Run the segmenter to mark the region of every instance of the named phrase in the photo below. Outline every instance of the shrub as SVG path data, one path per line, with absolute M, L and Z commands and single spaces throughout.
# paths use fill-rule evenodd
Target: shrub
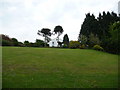
M 82 45 L 80 45 L 79 48 L 81 49 L 85 49 L 86 48 L 84 44 Z
M 79 48 L 80 44 L 78 41 L 70 41 L 69 46 L 69 48 L 74 48 L 72 49 Z
M 12 46 L 13 44 L 13 43 L 7 40 L 2 40 L 2 46 Z
M 100 45 L 101 42 L 97 36 L 98 35 L 94 35 L 92 32 L 89 36 L 89 46 L 92 47 L 95 45 Z
M 2 42 L 2 46 L 12 46 L 13 44 L 12 39 L 11 41 L 11 37 L 10 39 L 7 35 L 0 34 L 0 38 Z
M 101 51 L 105 50 L 99 45 L 95 45 L 94 44 L 93 49 Z
M 69 45 L 65 44 L 61 47 L 66 48 L 68 48 L 68 46 Z

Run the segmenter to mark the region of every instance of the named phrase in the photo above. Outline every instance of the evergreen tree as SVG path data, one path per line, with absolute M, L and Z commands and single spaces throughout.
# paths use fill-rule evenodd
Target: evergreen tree
M 85 35 L 88 39 L 90 34 L 91 33 L 95 34 L 95 35 L 99 33 L 98 29 L 99 31 L 98 27 L 99 29 L 99 25 L 97 19 L 94 18 L 96 17 L 92 14 L 91 16 L 90 13 L 89 13 L 85 15 L 87 16 L 86 17 L 81 27 L 80 33 L 79 36 L 80 39 L 80 35 Z M 88 41 L 87 42 L 88 44 Z
M 42 36 L 45 37 L 45 47 L 46 47 L 48 42 L 51 40 L 49 36 L 51 36 L 51 31 L 50 33 L 51 30 L 47 28 L 43 28 L 42 30 L 41 28 L 41 32 L 39 29 L 37 34 Z
M 90 38 L 93 36 L 94 38 L 91 38 L 94 40 L 95 37 L 96 41 L 97 39 L 101 41 L 101 45 L 105 50 L 110 51 L 110 48 L 112 44 L 109 43 L 110 39 L 114 36 L 111 36 L 111 33 L 109 27 L 115 22 L 120 21 L 120 17 L 119 16 L 118 17 L 116 13 L 112 12 L 111 13 L 109 12 L 106 13 L 104 10 L 102 14 L 100 12 L 99 15 L 96 20 L 95 16 L 92 14 L 91 16 L 90 13 L 86 14 L 86 18 L 84 20 L 83 24 L 82 24 L 79 36 L 79 40 L 81 36 L 81 35 L 85 35 L 88 39 L 86 43 L 91 46 L 91 42 L 94 42 L 89 40 L 91 40 Z M 92 33 L 94 35 L 91 36 L 90 34 Z M 115 51 L 114 49 L 113 51 Z
M 68 48 L 69 46 L 69 38 L 67 34 L 65 34 L 63 38 L 63 42 L 65 46 L 66 44 Z

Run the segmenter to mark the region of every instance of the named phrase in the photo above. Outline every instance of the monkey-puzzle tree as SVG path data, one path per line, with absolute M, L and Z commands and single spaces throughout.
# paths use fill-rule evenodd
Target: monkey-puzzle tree
M 55 34 L 58 34 L 57 38 L 57 42 L 59 42 L 59 37 L 63 32 L 64 31 L 62 27 L 62 26 L 59 25 L 55 27 L 54 30 Z
M 50 33 L 51 30 L 47 28 L 42 28 L 44 29 L 38 30 L 38 33 L 37 34 L 41 36 L 45 37 L 45 46 L 46 48 L 46 44 L 51 40 L 49 36 L 51 36 L 51 31 Z

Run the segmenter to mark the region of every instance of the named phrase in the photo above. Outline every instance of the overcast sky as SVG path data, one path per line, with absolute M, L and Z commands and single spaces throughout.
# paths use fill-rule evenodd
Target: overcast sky
M 53 31 L 55 26 L 60 25 L 63 27 L 64 31 L 64 32 L 60 37 L 62 40 L 65 33 L 66 34 L 67 33 L 71 41 L 72 40 L 77 40 L 78 35 L 80 31 L 81 25 L 83 23 L 85 16 L 85 14 L 89 12 L 94 14 L 97 17 L 99 13 L 99 12 L 108 11 L 113 11 L 116 13 L 118 13 L 118 1 L 120 0 L 0 0 L 0 34 L 5 34 L 12 38 L 14 37 L 18 39 L 18 40 L 22 42 L 26 40 L 30 40 L 28 41 L 33 42 L 37 39 L 43 39 L 42 37 L 37 35 L 37 31 L 42 29 L 43 28 L 48 28 L 52 30 Z M 55 36 L 51 37 L 53 38 L 57 37 Z

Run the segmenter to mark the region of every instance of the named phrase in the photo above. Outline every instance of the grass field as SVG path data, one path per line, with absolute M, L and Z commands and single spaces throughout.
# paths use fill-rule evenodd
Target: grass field
M 2 58 L 3 72 L 3 88 L 113 88 L 118 87 L 118 56 L 116 55 L 110 54 L 103 52 L 93 50 L 83 49 L 68 49 L 48 48 L 38 48 L 18 47 L 3 47 L 2 50 L 3 54 Z

